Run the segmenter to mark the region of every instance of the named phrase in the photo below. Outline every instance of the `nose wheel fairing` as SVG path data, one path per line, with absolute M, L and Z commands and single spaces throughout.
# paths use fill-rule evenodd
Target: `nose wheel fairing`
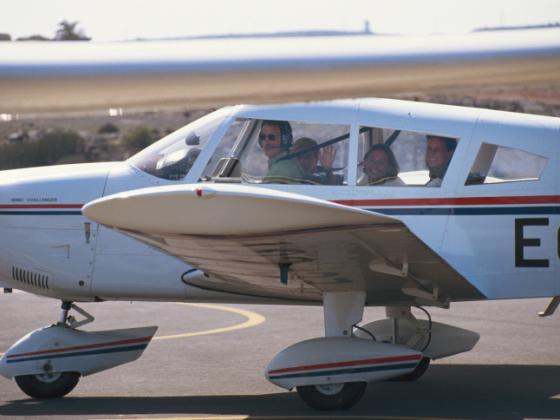
M 150 342 L 157 329 L 156 326 L 94 332 L 87 332 L 74 329 L 64 325 L 57 324 L 35 330 L 16 342 L 0 359 L 0 375 L 10 379 L 17 377 L 35 375 L 42 383 L 49 383 L 47 379 L 51 376 L 56 383 L 56 375 L 68 372 L 76 372 L 82 376 L 93 374 L 138 359 Z

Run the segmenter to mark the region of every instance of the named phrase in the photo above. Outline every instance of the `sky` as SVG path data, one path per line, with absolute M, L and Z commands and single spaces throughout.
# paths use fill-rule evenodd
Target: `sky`
M 38 34 L 49 37 L 54 36 L 57 25 L 61 20 L 78 21 L 85 34 L 97 41 L 109 41 L 142 38 L 158 38 L 215 34 L 269 32 L 304 30 L 348 30 L 355 31 L 363 29 L 365 21 L 369 21 L 371 30 L 382 33 L 417 34 L 444 33 L 464 33 L 479 27 L 506 25 L 527 25 L 560 22 L 560 0 L 350 0 L 338 1 L 316 0 L 150 0 L 0 0 L 0 33 L 9 33 L 13 38 Z

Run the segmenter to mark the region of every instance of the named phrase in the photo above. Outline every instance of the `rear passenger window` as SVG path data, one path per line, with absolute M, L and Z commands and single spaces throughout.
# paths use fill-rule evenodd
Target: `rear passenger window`
M 358 151 L 359 159 L 357 171 L 358 175 L 357 186 L 418 186 L 437 187 L 441 186 L 459 139 L 426 133 L 373 127 L 360 127 L 359 147 Z
M 483 143 L 481 147 L 471 170 L 464 184 L 469 185 L 492 184 L 509 182 L 530 181 L 538 181 L 547 163 L 547 158 L 518 149 L 495 145 L 487 143 Z

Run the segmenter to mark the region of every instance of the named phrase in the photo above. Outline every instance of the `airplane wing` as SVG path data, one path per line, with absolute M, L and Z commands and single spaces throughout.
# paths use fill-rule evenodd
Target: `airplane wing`
M 179 186 L 150 188 L 121 193 L 96 200 L 84 206 L 83 212 L 90 219 L 123 232 L 179 258 L 202 271 L 208 275 L 183 280 L 192 285 L 207 289 L 269 297 L 281 297 L 298 300 L 320 300 L 322 292 L 366 290 L 368 305 L 421 303 L 444 304 L 450 301 L 479 299 L 484 296 L 462 276 L 409 230 L 405 224 L 394 218 L 319 199 L 262 188 L 223 184 L 195 184 Z
M 479 32 L 461 35 L 405 36 L 376 35 L 315 37 L 222 39 L 98 43 L 92 42 L 0 42 L 0 101 L 3 113 L 51 112 L 133 107 L 138 108 L 162 105 L 189 107 L 208 107 L 247 102 L 262 103 L 313 100 L 358 96 L 384 96 L 446 88 L 469 87 L 513 83 L 558 81 L 560 48 L 560 28 Z

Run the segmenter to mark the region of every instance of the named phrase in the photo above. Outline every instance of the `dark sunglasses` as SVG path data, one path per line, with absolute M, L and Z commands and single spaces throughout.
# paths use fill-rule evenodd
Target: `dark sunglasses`
M 263 141 L 267 139 L 270 141 L 275 141 L 276 139 L 276 138 L 275 134 L 269 134 L 267 135 L 263 133 L 259 133 L 259 141 Z

